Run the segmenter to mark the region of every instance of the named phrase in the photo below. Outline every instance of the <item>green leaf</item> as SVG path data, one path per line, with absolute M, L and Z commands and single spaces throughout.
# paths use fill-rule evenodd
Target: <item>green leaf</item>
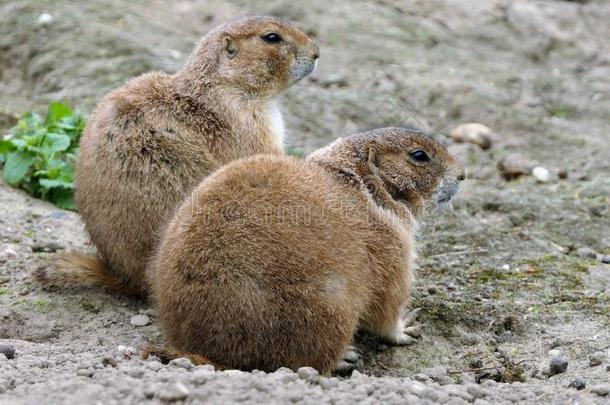
M 7 155 L 6 161 L 4 167 L 4 179 L 10 184 L 15 184 L 25 177 L 28 171 L 33 164 L 36 158 L 35 154 L 18 152 L 12 152 Z
M 10 140 L 0 139 L 0 156 L 2 156 L 10 152 L 15 150 L 15 146 L 13 144 Z
M 66 135 L 54 133 L 47 133 L 45 139 L 43 143 L 43 148 L 45 152 L 50 153 L 65 151 L 70 147 L 71 141 L 70 137 Z
M 45 118 L 44 124 L 48 126 L 60 122 L 64 118 L 73 115 L 71 108 L 66 105 L 62 103 L 56 102 L 52 102 L 49 106 L 47 114 Z
M 71 189 L 59 188 L 54 190 L 52 195 L 51 200 L 54 204 L 63 209 L 72 210 L 76 210 L 76 205 L 74 201 L 73 192 Z
M 46 189 L 59 188 L 73 189 L 74 187 L 74 183 L 70 181 L 68 181 L 61 179 L 40 179 L 39 184 Z

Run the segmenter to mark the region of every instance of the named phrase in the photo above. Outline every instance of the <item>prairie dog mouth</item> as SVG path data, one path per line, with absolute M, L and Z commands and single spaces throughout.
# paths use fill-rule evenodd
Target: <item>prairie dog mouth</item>
M 291 70 L 291 77 L 293 84 L 315 71 L 317 67 L 319 59 L 317 57 L 315 60 L 307 57 L 300 57 L 296 59 L 296 60 Z
M 435 202 L 439 205 L 444 205 L 450 202 L 452 198 L 456 195 L 459 190 L 459 182 L 455 179 L 449 179 L 443 178 L 436 191 L 433 198 Z

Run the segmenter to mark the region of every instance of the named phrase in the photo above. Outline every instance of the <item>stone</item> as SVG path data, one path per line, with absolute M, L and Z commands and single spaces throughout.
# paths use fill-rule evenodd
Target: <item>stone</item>
M 578 390 L 581 390 L 585 388 L 586 386 L 586 381 L 584 378 L 578 377 L 577 377 L 569 383 L 568 387 L 570 388 L 574 388 Z
M 301 367 L 297 370 L 297 374 L 301 379 L 306 380 L 311 380 L 319 376 L 319 375 L 318 371 L 311 367 Z
M 452 130 L 450 133 L 450 137 L 455 141 L 461 143 L 470 143 L 478 145 L 481 149 L 486 150 L 490 149 L 492 145 L 492 132 L 490 128 L 480 123 L 466 123 L 460 125 Z
M 500 171 L 502 175 L 505 180 L 512 180 L 531 173 L 532 169 L 532 164 L 521 155 L 517 153 L 512 153 L 507 156 L 498 163 L 497 167 Z
M 12 345 L 6 344 L 0 344 L 0 354 L 2 354 L 7 357 L 6 358 L 10 360 L 14 358 L 15 356 L 15 349 Z
M 162 401 L 167 402 L 171 402 L 180 401 L 185 399 L 189 396 L 189 392 L 187 388 L 183 384 L 178 382 L 166 388 L 159 391 L 158 396 Z
M 568 366 L 568 360 L 564 357 L 560 355 L 558 356 L 553 356 L 550 361 L 549 365 L 549 369 L 550 375 L 551 376 L 563 373 L 567 370 Z
M 600 353 L 595 353 L 589 356 L 589 365 L 592 367 L 598 366 L 602 364 L 606 359 L 606 357 L 604 353 L 598 352 Z
M 182 369 L 190 370 L 193 366 L 192 362 L 189 359 L 185 358 L 178 358 L 171 360 L 169 363 L 169 365 L 179 368 L 184 368 Z
M 590 391 L 595 394 L 599 396 L 608 396 L 610 393 L 610 385 L 605 384 L 607 385 L 599 385 L 591 387 Z
M 576 253 L 578 257 L 582 258 L 591 259 L 596 259 L 597 257 L 597 253 L 592 249 L 588 247 L 582 247 L 578 249 L 577 249 Z
M 540 166 L 537 166 L 532 169 L 532 174 L 537 181 L 541 183 L 545 183 L 549 182 L 550 178 L 550 174 L 549 170 L 545 168 Z
M 139 314 L 131 317 L 130 322 L 131 325 L 137 327 L 142 327 L 147 325 L 151 322 L 149 317 L 147 315 Z

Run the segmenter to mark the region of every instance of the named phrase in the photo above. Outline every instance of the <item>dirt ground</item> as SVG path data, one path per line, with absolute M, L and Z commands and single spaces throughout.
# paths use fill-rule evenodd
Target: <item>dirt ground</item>
M 486 151 L 473 144 L 450 144 L 450 149 L 466 167 L 467 177 L 450 213 L 434 213 L 426 217 L 419 236 L 419 259 L 413 303 L 425 325 L 423 338 L 411 347 L 387 348 L 362 335 L 358 341 L 364 355 L 358 371 L 390 381 L 416 380 L 437 385 L 468 378 L 457 371 L 476 369 L 471 375 L 476 381 L 491 379 L 502 383 L 485 387 L 497 393 L 496 399 L 561 403 L 604 403 L 610 384 L 610 265 L 601 261 L 610 258 L 610 7 L 609 1 L 514 0 L 314 1 L 299 4 L 289 1 L 163 1 L 150 0 L 89 2 L 28 0 L 11 2 L 0 0 L 0 131 L 5 132 L 19 114 L 33 109 L 42 113 L 50 100 L 63 100 L 87 114 L 102 95 L 133 76 L 151 70 L 176 71 L 184 61 L 200 35 L 230 17 L 247 14 L 271 14 L 288 18 L 316 39 L 322 49 L 319 71 L 280 96 L 290 146 L 309 152 L 343 134 L 374 127 L 410 124 L 444 135 L 463 122 L 480 122 L 493 129 L 493 147 Z M 92 250 L 76 213 L 63 211 L 0 183 L 0 344 L 11 344 L 17 352 L 14 360 L 0 360 L 0 403 L 28 403 L 50 394 L 53 401 L 70 403 L 70 393 L 79 392 L 82 400 L 121 403 L 118 397 L 105 397 L 83 380 L 92 379 L 79 365 L 110 352 L 122 358 L 142 341 L 159 338 L 150 306 L 96 290 L 48 293 L 30 280 L 29 274 L 62 249 Z M 542 183 L 529 174 L 513 181 L 503 180 L 496 164 L 514 152 L 551 172 L 550 181 Z M 569 362 L 566 372 L 549 377 L 545 371 L 553 355 L 555 349 Z M 151 318 L 147 326 L 134 327 L 129 320 L 139 312 Z M 587 381 L 581 392 L 567 386 L 578 377 Z M 536 394 L 511 397 L 510 392 L 522 392 L 525 385 Z M 142 398 L 165 399 L 142 388 Z M 441 402 L 445 398 L 424 398 L 420 401 Z

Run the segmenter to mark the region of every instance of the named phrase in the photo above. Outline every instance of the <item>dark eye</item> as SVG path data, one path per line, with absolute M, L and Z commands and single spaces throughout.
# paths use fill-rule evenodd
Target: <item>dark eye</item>
M 425 163 L 430 161 L 430 157 L 422 150 L 420 149 L 416 149 L 409 152 L 409 155 L 413 161 L 420 163 Z
M 261 37 L 265 42 L 273 44 L 278 43 L 282 41 L 282 39 L 280 35 L 276 33 L 270 33 L 266 34 Z

